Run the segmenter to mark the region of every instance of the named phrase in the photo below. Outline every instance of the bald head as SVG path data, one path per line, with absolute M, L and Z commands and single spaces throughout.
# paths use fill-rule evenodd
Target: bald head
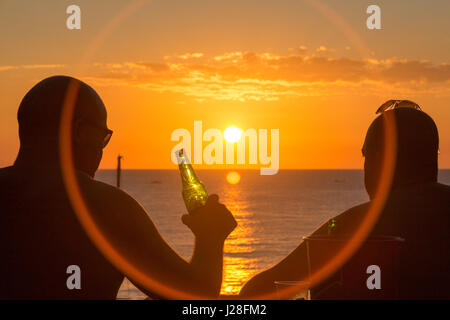
M 18 114 L 20 146 L 19 154 L 16 164 L 34 164 L 41 166 L 46 165 L 56 167 L 55 162 L 59 161 L 59 146 L 58 142 L 60 122 L 63 109 L 66 103 L 74 103 L 74 115 L 72 123 L 72 135 L 73 159 L 76 168 L 93 176 L 102 158 L 102 150 L 108 141 L 112 131 L 107 128 L 106 121 L 106 109 L 98 94 L 89 86 L 79 80 L 66 76 L 54 76 L 43 80 L 34 86 L 24 97 L 19 107 Z M 67 97 L 75 97 L 74 101 L 66 101 Z
M 25 96 L 20 104 L 18 112 L 19 134 L 21 144 L 38 144 L 57 139 L 59 132 L 59 125 L 62 111 L 66 98 L 67 93 L 70 86 L 78 90 L 75 101 L 75 114 L 84 118 L 96 124 L 106 126 L 106 110 L 102 101 L 96 92 L 89 86 L 79 80 L 66 76 L 54 76 L 45 79 L 34 86 Z
M 439 139 L 437 128 L 432 118 L 425 113 L 419 110 L 408 108 L 400 108 L 387 111 L 374 120 L 368 130 L 363 148 L 363 154 L 365 157 L 365 176 L 366 188 L 370 196 L 373 196 L 380 178 L 384 157 L 385 143 L 386 139 L 391 139 L 395 138 L 387 135 L 388 130 L 386 130 L 387 125 L 392 119 L 395 124 L 395 132 L 397 140 L 396 161 L 396 165 L 393 184 L 393 188 L 403 185 L 437 180 Z

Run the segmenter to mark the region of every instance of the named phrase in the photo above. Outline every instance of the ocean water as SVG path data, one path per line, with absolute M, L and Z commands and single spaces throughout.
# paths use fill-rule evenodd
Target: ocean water
M 261 176 L 258 171 L 249 170 L 237 171 L 241 178 L 239 183 L 231 184 L 227 182 L 226 176 L 229 171 L 223 170 L 198 170 L 197 173 L 210 194 L 215 193 L 219 195 L 220 201 L 226 205 L 236 218 L 238 226 L 226 241 L 225 245 L 223 282 L 221 294 L 237 294 L 244 283 L 257 273 L 275 264 L 297 247 L 303 236 L 307 236 L 330 218 L 353 206 L 369 200 L 363 186 L 363 172 L 359 170 L 281 170 L 278 174 L 271 176 Z M 181 221 L 181 217 L 186 211 L 181 195 L 181 183 L 178 170 L 123 170 L 121 187 L 142 204 L 167 242 L 185 259 L 189 260 L 193 251 L 194 238 L 191 232 Z M 118 293 L 118 298 L 127 299 L 142 299 L 146 297 L 126 279 Z M 115 185 L 115 170 L 100 170 L 96 176 L 98 180 Z M 440 170 L 439 181 L 450 185 L 450 170 Z

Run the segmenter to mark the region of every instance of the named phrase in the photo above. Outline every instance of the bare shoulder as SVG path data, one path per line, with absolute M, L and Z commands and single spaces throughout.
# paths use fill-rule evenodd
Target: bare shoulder
M 448 185 L 441 183 L 437 183 L 436 185 L 438 189 L 442 190 L 442 192 L 449 194 L 450 194 L 450 185 Z
M 0 179 L 3 179 L 11 175 L 12 173 L 12 168 L 14 167 L 10 166 L 8 167 L 6 167 L 0 168 Z
M 371 203 L 372 202 L 365 202 L 367 203 L 360 204 L 353 207 L 347 210 L 335 217 L 335 219 L 341 220 L 358 218 L 356 217 L 360 216 L 364 216 L 368 211 L 370 207 Z
M 335 226 L 333 230 L 333 235 L 344 235 L 353 233 L 355 229 L 359 226 L 369 210 L 371 202 L 367 202 L 353 207 L 334 217 L 334 224 Z M 328 223 L 325 223 L 319 230 L 321 234 L 328 234 Z
M 111 213 L 114 212 L 122 213 L 126 212 L 129 214 L 134 211 L 145 211 L 143 207 L 130 195 L 124 191 L 116 187 L 94 179 L 83 173 L 78 173 L 78 181 L 84 197 L 91 207 L 101 210 L 106 210 Z

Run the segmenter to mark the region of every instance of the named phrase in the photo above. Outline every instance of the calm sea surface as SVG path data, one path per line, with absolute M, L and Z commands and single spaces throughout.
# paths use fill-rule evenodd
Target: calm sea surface
M 234 215 L 239 225 L 226 241 L 224 263 L 224 279 L 222 287 L 222 294 L 237 294 L 244 283 L 257 273 L 278 262 L 297 247 L 303 236 L 309 234 L 330 218 L 353 206 L 368 200 L 363 183 L 363 172 L 358 170 L 286 170 L 272 176 L 261 176 L 258 171 L 237 171 L 241 177 L 240 183 L 232 185 L 226 181 L 227 171 L 200 170 L 196 173 L 205 185 L 209 193 L 218 193 L 221 202 L 225 204 Z M 178 171 L 172 170 L 123 170 L 122 175 L 122 188 L 143 205 L 161 233 L 167 241 L 180 255 L 189 260 L 193 250 L 194 239 L 189 229 L 181 223 L 181 217 L 186 211 L 181 195 L 181 184 Z M 126 279 L 121 288 L 118 298 L 141 299 L 145 297 Z M 96 174 L 96 179 L 115 185 L 115 170 L 101 170 Z M 439 181 L 450 185 L 450 170 L 442 170 L 439 174 Z

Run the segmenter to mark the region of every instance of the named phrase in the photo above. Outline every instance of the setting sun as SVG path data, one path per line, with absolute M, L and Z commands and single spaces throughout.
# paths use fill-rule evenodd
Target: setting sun
M 234 126 L 229 126 L 231 127 L 226 128 L 224 132 L 224 136 L 226 141 L 232 143 L 239 141 L 240 137 L 241 139 L 242 132 L 240 129 Z
M 226 178 L 227 182 L 231 184 L 236 184 L 240 182 L 240 175 L 239 173 L 235 171 L 230 171 L 232 172 L 228 172 Z

